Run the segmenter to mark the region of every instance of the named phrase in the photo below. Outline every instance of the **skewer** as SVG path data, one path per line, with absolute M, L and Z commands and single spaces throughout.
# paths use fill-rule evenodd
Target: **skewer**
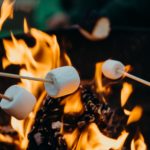
M 105 61 L 102 66 L 102 71 L 104 75 L 108 78 L 115 80 L 121 78 L 119 77 L 125 76 L 132 79 L 145 85 L 150 86 L 150 82 L 142 79 L 126 72 L 125 69 L 125 68 L 124 64 L 119 61 L 110 59 L 109 59 Z
M 12 100 L 11 98 L 4 95 L 0 93 L 0 98 L 2 98 L 9 101 L 13 101 Z
M 117 72 L 121 73 L 125 76 L 138 82 L 139 82 L 148 86 L 150 86 L 150 82 L 145 80 L 133 75 L 126 72 L 122 70 L 118 69 Z
M 52 83 L 53 81 L 49 79 L 38 78 L 34 77 L 25 76 L 19 75 L 8 73 L 0 72 L 0 76 L 4 77 L 13 78 L 22 79 L 20 78 L 24 79 L 31 80 L 44 82 L 48 82 Z

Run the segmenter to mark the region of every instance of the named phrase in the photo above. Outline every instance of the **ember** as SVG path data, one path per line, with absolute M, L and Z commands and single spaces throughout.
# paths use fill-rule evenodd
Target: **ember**
M 66 82 L 63 80 L 59 84 L 61 88 L 65 85 L 67 90 L 59 95 L 52 95 L 46 92 L 42 83 L 21 79 L 18 84 L 32 93 L 37 99 L 36 105 L 31 113 L 25 119 L 20 121 L 12 117 L 11 118 L 11 128 L 5 132 L 5 128 L 0 129 L 4 132 L 0 132 L 0 145 L 2 142 L 2 150 L 4 143 L 9 150 L 10 148 L 24 150 L 22 149 L 34 150 L 38 149 L 67 150 L 91 150 L 128 149 L 134 150 L 137 149 L 146 150 L 147 147 L 145 143 L 144 138 L 140 132 L 136 132 L 130 133 L 130 129 L 132 125 L 136 128 L 136 123 L 142 116 L 143 110 L 141 106 L 135 106 L 134 108 L 126 107 L 127 102 L 133 90 L 132 84 L 123 81 L 123 78 L 116 81 L 110 81 L 103 76 L 102 71 L 103 62 L 96 63 L 95 76 L 93 80 L 81 82 L 79 89 L 78 87 L 80 78 L 73 73 L 72 84 L 68 86 L 67 70 L 64 75 Z M 19 75 L 26 76 L 44 78 L 49 71 L 62 66 L 71 66 L 71 60 L 65 51 L 60 49 L 55 35 L 50 35 L 48 34 L 33 28 L 29 28 L 26 20 L 24 20 L 24 31 L 26 35 L 34 39 L 35 43 L 31 48 L 24 39 L 18 39 L 11 32 L 11 39 L 2 39 L 6 54 L 2 60 L 2 65 L 4 69 L 13 64 L 19 66 Z M 112 86 L 117 84 L 122 86 L 121 95 L 121 106 L 114 107 L 109 104 L 108 99 L 110 95 L 113 91 Z M 12 8 L 7 18 L 10 17 L 13 9 Z M 10 4 L 9 8 L 11 8 L 13 3 Z M 60 80 L 60 75 L 56 77 Z M 57 87 L 57 91 L 62 90 Z M 70 90 L 72 88 L 71 92 L 65 92 Z M 118 90 L 116 94 L 120 95 Z M 71 86 L 75 83 L 75 87 Z M 127 73 L 126 66 L 125 68 Z M 58 75 L 57 71 L 56 75 Z

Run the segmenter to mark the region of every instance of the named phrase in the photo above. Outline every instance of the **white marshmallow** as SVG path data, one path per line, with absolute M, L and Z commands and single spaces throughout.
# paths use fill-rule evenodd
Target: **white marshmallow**
M 13 85 L 11 86 L 5 91 L 4 95 L 10 98 L 12 100 L 10 101 L 3 99 L 2 99 L 0 103 L 0 107 L 6 112 L 11 115 L 20 120 L 21 119 L 23 119 L 27 117 L 27 116 L 32 110 L 36 102 L 36 98 L 29 92 L 25 89 L 21 87 L 20 87 L 17 85 Z
M 125 66 L 119 61 L 108 59 L 110 60 L 105 61 L 102 66 L 102 71 L 105 77 L 106 75 L 107 78 L 114 79 L 119 79 L 123 74 L 123 72 L 119 72 L 118 70 L 124 71 L 125 70 Z
M 45 82 L 45 84 L 44 82 L 45 88 L 49 96 L 53 97 L 57 98 L 55 97 L 60 97 L 65 95 L 70 94 L 77 90 L 77 89 L 79 86 L 80 82 L 80 78 L 78 73 L 74 67 L 70 66 L 63 66 L 65 67 L 61 67 L 54 69 L 47 73 L 46 78 L 47 79 L 52 81 L 52 83 Z

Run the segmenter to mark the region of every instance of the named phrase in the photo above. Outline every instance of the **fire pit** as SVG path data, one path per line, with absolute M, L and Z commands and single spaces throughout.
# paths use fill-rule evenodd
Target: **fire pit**
M 38 99 L 37 103 L 33 111 L 25 120 L 21 121 L 11 118 L 11 129 L 10 125 L 10 117 L 1 110 L 2 118 L 0 120 L 1 125 L 0 132 L 0 146 L 3 149 L 30 149 L 74 149 L 78 150 L 85 149 L 97 150 L 112 149 L 137 149 L 138 146 L 145 150 L 149 145 L 150 138 L 149 121 L 149 102 L 148 87 L 145 86 L 126 78 L 115 81 L 110 80 L 104 77 L 101 72 L 102 62 L 109 58 L 120 60 L 126 65 L 130 64 L 133 69 L 132 73 L 145 79 L 149 80 L 148 64 L 148 46 L 149 32 L 138 29 L 134 30 L 112 28 L 112 31 L 107 39 L 100 41 L 92 41 L 85 39 L 77 29 L 62 29 L 54 31 L 48 31 L 45 33 L 36 29 L 32 28 L 27 30 L 26 34 L 22 34 L 9 37 L 5 37 L 1 39 L 1 71 L 4 71 L 24 75 L 28 75 L 42 77 L 51 69 L 61 66 L 73 64 L 79 72 L 82 80 L 81 85 L 75 93 L 67 96 L 55 99 L 47 96 L 42 84 L 33 81 L 19 80 L 1 78 L 1 92 L 3 93 L 7 87 L 17 83 L 32 92 Z M 142 119 L 139 121 L 143 111 Z

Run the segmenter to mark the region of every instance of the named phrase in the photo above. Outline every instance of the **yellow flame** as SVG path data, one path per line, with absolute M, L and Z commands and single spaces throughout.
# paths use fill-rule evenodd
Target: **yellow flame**
M 69 114 L 76 113 L 82 113 L 84 111 L 83 106 L 81 100 L 80 91 L 78 91 L 73 94 L 66 97 L 61 103 L 63 106 L 64 104 L 64 113 L 71 113 Z
M 75 149 L 78 141 L 79 136 L 79 132 L 78 129 L 76 129 L 71 133 L 63 133 L 63 136 L 67 144 L 68 149 L 73 150 Z
M 124 82 L 123 85 L 121 92 L 121 106 L 123 107 L 126 103 L 133 90 L 132 85 L 126 82 Z
M 29 47 L 26 42 L 22 39 L 16 39 L 12 32 L 11 34 L 12 40 L 8 40 L 4 39 L 3 42 L 6 53 L 6 57 L 4 57 L 2 62 L 4 67 L 6 67 L 11 64 L 20 65 L 20 69 L 19 73 L 20 75 L 24 75 L 38 77 L 44 78 L 48 71 L 49 71 L 54 68 L 56 68 L 62 65 L 71 65 L 71 62 L 67 54 L 61 54 L 61 60 L 60 57 L 60 49 L 55 35 L 51 35 L 51 36 L 43 32 L 33 28 L 29 29 L 26 23 L 25 27 L 26 26 L 25 32 L 30 32 L 31 38 L 32 36 L 35 40 L 35 44 L 33 47 Z M 13 119 L 11 123 L 14 129 L 19 132 L 20 138 L 20 144 L 21 148 L 26 149 L 28 144 L 28 141 L 27 136 L 33 124 L 36 113 L 40 107 L 45 96 L 46 96 L 46 91 L 45 93 L 43 83 L 21 79 L 21 83 L 18 83 L 19 85 L 25 88 L 35 95 L 35 96 L 39 98 L 37 103 L 32 113 L 25 120 L 21 121 L 17 121 Z
M 132 139 L 131 144 L 131 150 L 147 150 L 147 147 L 144 141 L 144 137 L 143 136 L 139 131 L 137 136 L 139 137 Z
M 29 29 L 28 24 L 26 18 L 24 18 L 24 25 L 23 23 L 24 27 L 24 33 L 27 33 L 25 34 L 29 33 L 30 30 Z
M 102 150 L 117 149 L 121 149 L 124 144 L 125 141 L 128 135 L 129 134 L 125 131 L 122 132 L 120 136 L 116 139 L 113 139 L 106 136 L 102 134 L 95 123 L 90 124 L 83 132 L 82 132 L 80 137 L 79 140 L 76 150 Z
M 96 85 L 96 91 L 97 93 L 101 93 L 101 97 L 103 94 L 108 95 L 109 94 L 111 90 L 110 87 L 103 86 L 102 73 L 102 68 L 103 62 L 98 62 L 100 63 L 96 63 L 96 67 L 94 80 Z M 105 103 L 106 101 L 104 97 L 103 96 L 102 99 Z
M 128 116 L 131 114 L 131 111 L 130 111 L 126 109 L 124 109 L 124 114 Z
M 10 136 L 8 135 L 6 135 L 0 134 L 0 141 L 5 143 L 14 144 L 18 145 L 19 147 L 19 144 L 18 140 L 16 140 Z
M 97 92 L 104 92 L 105 91 L 105 87 L 103 87 L 102 80 L 102 68 L 103 62 L 99 62 L 101 63 L 96 63 L 96 69 L 95 76 L 95 80 L 97 87 Z
M 128 117 L 127 125 L 128 125 L 139 120 L 142 116 L 143 110 L 140 106 L 135 106 L 137 107 L 134 107 L 130 114 L 129 119 Z
M 17 39 L 11 32 L 11 40 L 3 40 L 4 47 L 6 51 L 6 57 L 3 57 L 2 64 L 4 69 L 11 64 L 20 65 L 20 69 L 19 74 L 24 75 L 44 78 L 48 71 L 54 68 L 65 65 L 71 65 L 71 61 L 66 53 L 61 53 L 57 39 L 55 35 L 49 35 L 41 31 L 34 28 L 29 28 L 26 19 L 24 19 L 24 31 L 27 35 L 29 32 L 31 37 L 35 39 L 35 44 L 33 47 L 29 47 L 26 42 L 22 39 Z M 61 131 L 67 143 L 68 148 L 72 150 L 98 150 L 117 149 L 121 149 L 128 135 L 127 131 L 122 131 L 121 135 L 116 139 L 110 138 L 102 134 L 95 123 L 89 125 L 80 133 L 77 128 L 71 133 L 65 133 L 63 130 Z M 35 95 L 38 99 L 37 103 L 34 109 L 25 120 L 19 121 L 12 117 L 11 122 L 12 127 L 19 133 L 19 140 L 15 140 L 8 136 L 4 136 L 0 133 L 0 141 L 5 141 L 9 143 L 15 143 L 23 149 L 27 149 L 28 143 L 29 142 L 27 136 L 34 122 L 36 114 L 38 110 L 42 104 L 46 94 L 44 90 L 43 84 L 39 82 L 30 81 L 21 79 L 19 85 L 25 88 Z M 70 95 L 63 100 L 61 104 L 64 105 L 64 113 L 83 113 L 84 109 L 82 104 L 80 95 L 80 91 L 76 91 L 74 94 Z M 0 25 L 0 31 L 5 20 L 13 17 L 13 11 L 14 1 L 10 0 L 5 0 L 1 8 Z M 102 62 L 96 64 L 95 80 L 97 88 L 97 92 L 108 94 L 111 88 L 103 86 L 102 79 L 102 72 L 101 70 L 102 66 Z M 142 111 L 141 107 L 135 107 L 131 112 L 124 110 L 126 114 L 130 115 L 127 123 L 129 124 L 133 122 L 138 120 L 142 115 Z M 121 96 L 122 103 L 121 101 L 122 106 L 124 106 L 130 94 L 131 90 L 130 86 L 125 83 L 123 88 L 122 93 L 126 93 Z M 136 141 L 134 140 L 131 145 L 131 147 L 135 147 Z M 126 67 L 126 72 L 130 68 Z
M 4 23 L 7 18 L 8 18 L 12 19 L 13 17 L 13 9 L 15 1 L 11 0 L 4 0 L 1 7 L 0 22 L 0 30 L 1 30 Z
M 21 121 L 16 119 L 17 118 L 11 117 L 11 122 L 13 129 L 14 129 L 19 132 L 20 135 L 23 139 L 24 135 L 24 125 L 23 127 L 24 122 L 22 119 Z M 21 124 L 21 125 L 20 126 L 20 124 Z

